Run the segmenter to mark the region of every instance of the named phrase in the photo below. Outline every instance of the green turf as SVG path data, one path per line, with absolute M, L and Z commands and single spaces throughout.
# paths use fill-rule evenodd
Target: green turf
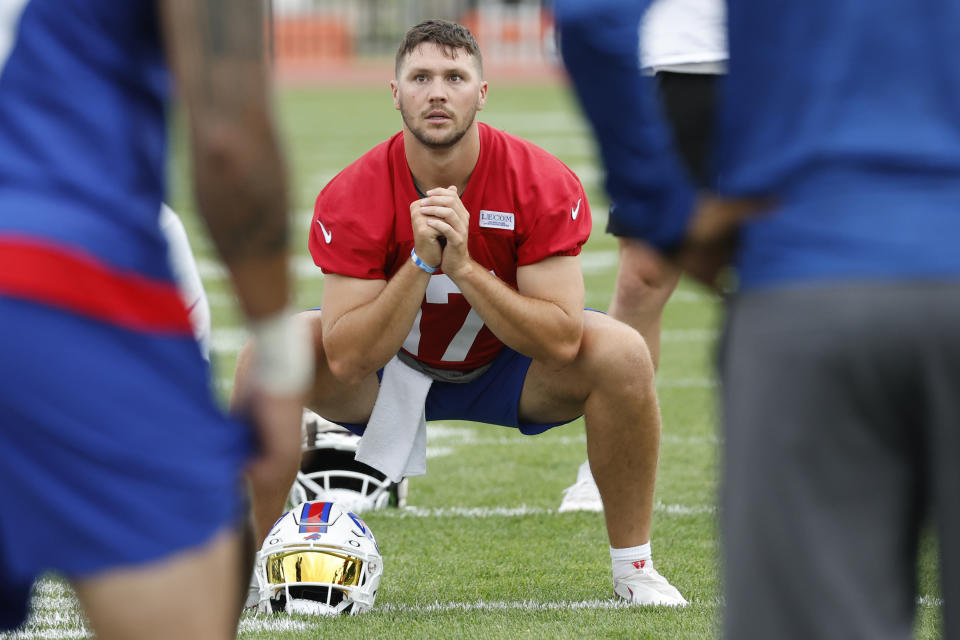
M 665 310 L 663 343 L 658 385 L 664 426 L 652 547 L 658 567 L 693 603 L 683 610 L 623 608 L 612 599 L 606 536 L 600 513 L 556 514 L 563 488 L 571 484 L 586 453 L 582 420 L 531 439 L 504 428 L 458 422 L 431 429 L 428 475 L 410 481 L 410 504 L 419 509 L 403 517 L 393 511 L 365 515 L 383 550 L 385 569 L 375 611 L 359 617 L 332 619 L 243 617 L 240 637 L 288 640 L 322 637 L 400 638 L 714 638 L 722 599 L 718 584 L 716 513 L 718 435 L 713 399 L 713 349 L 721 313 L 718 302 L 685 280 Z M 309 270 L 305 238 L 316 192 L 341 168 L 399 128 L 386 83 L 380 88 L 286 90 L 277 100 L 293 177 L 294 252 L 305 267 L 296 289 L 300 306 L 318 305 L 323 281 Z M 589 133 L 562 87 L 493 87 L 481 120 L 531 140 L 552 152 L 582 175 L 594 214 L 594 231 L 584 253 L 588 305 L 604 310 L 610 302 L 616 267 L 616 244 L 604 232 L 606 201 Z M 185 140 L 176 120 L 171 169 L 171 202 L 184 217 L 201 263 L 212 306 L 218 391 L 229 393 L 238 340 L 243 336 L 232 297 L 220 271 L 211 267 L 211 249 L 198 226 L 188 188 Z M 82 619 L 68 591 L 57 581 L 42 583 L 33 619 L 20 637 L 83 637 Z M 918 638 L 937 638 L 940 613 L 932 540 L 925 539 L 919 593 L 932 599 L 919 607 Z M 521 513 L 497 515 L 497 508 Z

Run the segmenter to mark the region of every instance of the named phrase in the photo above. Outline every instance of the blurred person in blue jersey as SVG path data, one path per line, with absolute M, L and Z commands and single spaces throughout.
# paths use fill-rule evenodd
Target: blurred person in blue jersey
M 960 252 L 955 247 L 960 230 L 960 6 L 953 1 L 837 0 L 736 1 L 728 3 L 729 72 L 722 89 L 716 140 L 716 178 L 709 191 L 697 192 L 682 168 L 636 63 L 636 26 L 648 2 L 561 0 L 556 6 L 565 63 L 600 144 L 610 194 L 631 234 L 646 241 L 710 286 L 730 288 L 720 363 L 725 443 L 721 517 L 725 605 L 724 632 L 728 638 L 911 638 L 916 606 L 917 540 L 925 521 L 934 520 L 939 537 L 944 638 L 960 639 L 960 465 Z
M 669 124 L 672 139 L 694 183 L 701 188 L 709 184 L 712 167 L 710 154 L 718 83 L 725 70 L 727 57 L 724 0 L 654 0 L 644 16 L 641 25 L 640 64 L 645 76 L 653 76 L 661 108 Z M 662 318 L 664 308 L 680 279 L 680 269 L 641 239 L 633 236 L 628 229 L 621 230 L 619 213 L 614 203 L 610 208 L 607 231 L 618 238 L 619 264 L 614 292 L 608 311 L 610 315 L 636 329 L 646 341 L 655 370 L 659 368 Z M 576 482 L 565 490 L 558 511 L 603 511 L 603 506 L 588 460 L 578 470 Z
M 3 3 L 0 15 L 0 519 L 0 629 L 14 628 L 24 620 L 32 583 L 41 572 L 56 571 L 70 580 L 98 638 L 233 638 L 246 576 L 244 475 L 271 477 L 277 464 L 299 456 L 302 395 L 313 364 L 307 335 L 288 313 L 286 178 L 269 103 L 263 3 L 257 0 L 229 3 L 194 1 L 22 0 Z M 224 416 L 211 394 L 208 366 L 194 340 L 188 312 L 177 290 L 158 218 L 165 189 L 166 112 L 171 85 L 167 59 L 187 110 L 197 199 L 213 241 L 227 269 L 257 345 L 254 371 L 244 391 L 249 424 Z

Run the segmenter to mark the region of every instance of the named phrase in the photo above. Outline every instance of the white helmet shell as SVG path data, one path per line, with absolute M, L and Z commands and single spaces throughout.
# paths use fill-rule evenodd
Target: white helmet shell
M 407 479 L 395 484 L 377 470 L 354 459 L 361 438 L 339 425 L 328 421 L 311 411 L 304 410 L 302 426 L 303 436 L 301 466 L 289 495 L 288 502 L 292 505 L 308 501 L 324 501 L 335 502 L 347 510 L 356 513 L 394 506 L 402 508 L 406 505 L 407 491 Z
M 382 558 L 376 541 L 368 526 L 357 516 L 334 503 L 313 501 L 300 504 L 284 514 L 274 525 L 257 556 L 254 574 L 259 591 L 258 610 L 263 613 L 278 612 L 321 615 L 358 614 L 373 608 L 383 569 Z

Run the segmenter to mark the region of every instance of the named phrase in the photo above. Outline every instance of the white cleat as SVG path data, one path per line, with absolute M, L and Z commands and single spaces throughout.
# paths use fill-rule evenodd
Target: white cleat
M 592 475 L 588 462 L 584 462 L 578 470 L 577 481 L 572 485 L 563 491 L 564 496 L 557 512 L 587 511 L 602 512 L 603 506 L 599 491 Z
M 652 561 L 648 560 L 634 563 L 637 569 L 622 577 L 614 580 L 614 591 L 615 595 L 631 603 L 641 605 L 684 606 L 688 604 L 679 591 L 654 569 Z

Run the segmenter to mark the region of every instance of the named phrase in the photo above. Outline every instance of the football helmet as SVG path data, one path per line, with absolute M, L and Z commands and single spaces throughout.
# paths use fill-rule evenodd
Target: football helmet
M 404 479 L 399 483 L 391 482 L 385 475 L 369 466 L 354 460 L 360 438 L 341 426 L 328 421 L 311 411 L 305 410 L 303 415 L 302 430 L 303 436 L 301 466 L 287 500 L 290 505 L 316 500 L 335 502 L 348 511 L 357 513 L 393 506 L 403 508 L 406 504 L 408 480 Z
M 274 525 L 256 558 L 254 578 L 259 590 L 258 611 L 264 613 L 279 612 L 320 615 L 357 614 L 373 608 L 383 569 L 381 554 L 373 534 L 363 520 L 335 503 L 314 501 L 300 504 L 284 514 Z

